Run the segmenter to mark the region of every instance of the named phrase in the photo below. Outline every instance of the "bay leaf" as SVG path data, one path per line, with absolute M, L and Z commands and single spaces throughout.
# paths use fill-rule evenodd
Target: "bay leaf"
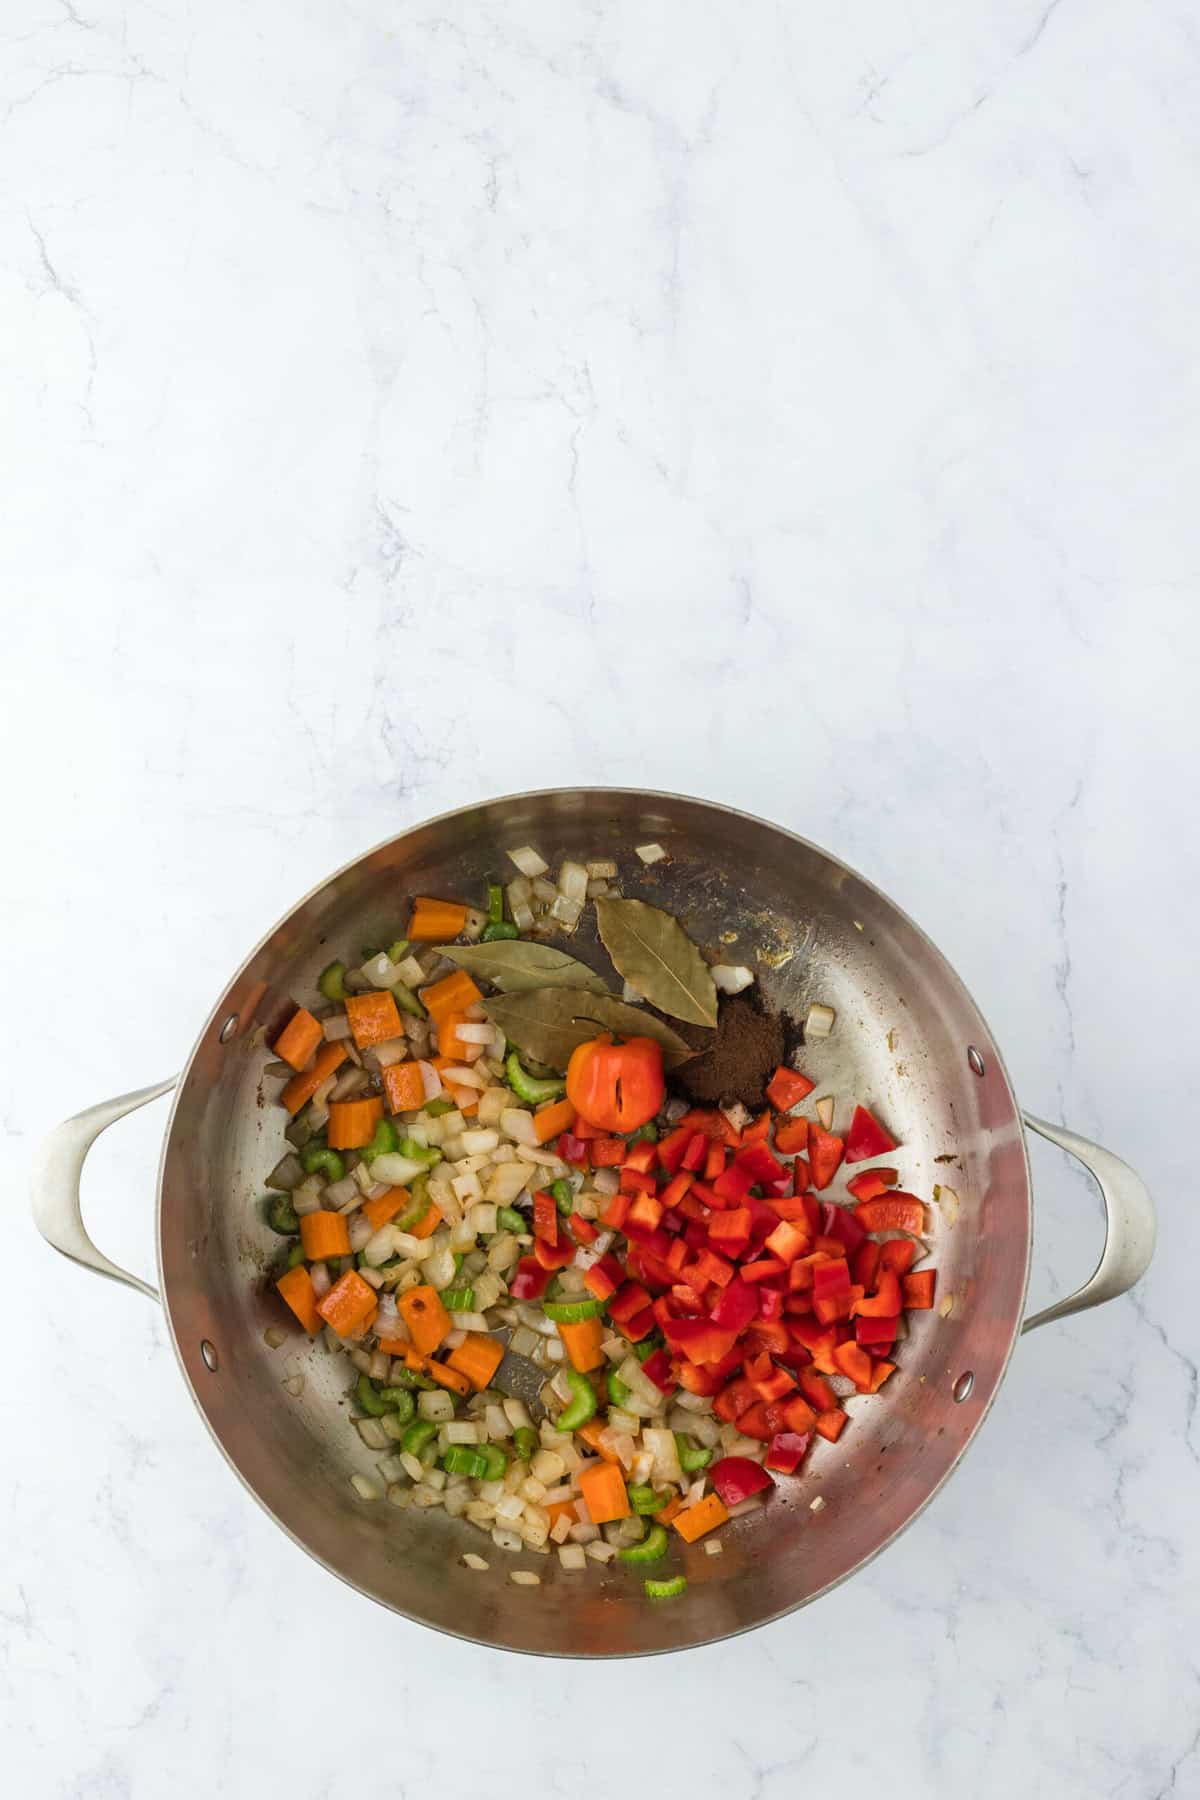
M 483 1003 L 486 1015 L 524 1053 L 560 1072 L 565 1069 L 575 1047 L 607 1030 L 622 1037 L 651 1036 L 662 1045 L 665 1065 L 671 1069 L 697 1053 L 677 1033 L 647 1012 L 606 995 L 596 995 L 561 987 L 546 987 L 512 995 L 488 997 Z
M 641 900 L 598 898 L 595 904 L 599 934 L 619 974 L 660 1010 L 690 1023 L 714 1027 L 717 1020 L 716 992 L 711 973 L 694 943 L 672 915 Z
M 489 943 L 441 946 L 439 953 L 455 962 L 473 976 L 489 981 L 504 993 L 517 993 L 533 989 L 565 987 L 601 994 L 607 993 L 607 986 L 603 978 L 580 961 L 547 944 L 524 940 L 502 940 Z

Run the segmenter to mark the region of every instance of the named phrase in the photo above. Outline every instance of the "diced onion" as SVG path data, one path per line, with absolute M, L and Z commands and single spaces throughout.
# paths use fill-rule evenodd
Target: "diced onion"
M 349 1038 L 352 1033 L 351 1025 L 348 1015 L 343 1012 L 333 1014 L 322 1022 L 322 1032 L 326 1041 L 334 1042 Z
M 804 1022 L 804 1034 L 806 1039 L 827 1037 L 832 1033 L 836 1018 L 836 1012 L 825 1004 L 814 1003 L 810 1005 Z
M 661 844 L 655 842 L 635 847 L 635 853 L 643 864 L 651 865 L 666 859 L 668 853 Z
M 606 881 L 615 879 L 618 873 L 617 863 L 610 859 L 590 860 L 585 866 L 589 879 L 602 879 Z
M 560 895 L 567 900 L 581 903 L 585 900 L 588 881 L 588 870 L 584 865 L 574 862 L 564 861 L 559 870 L 558 887 Z
M 510 1107 L 505 1109 L 501 1116 L 500 1127 L 503 1132 L 517 1143 L 537 1148 L 538 1141 L 532 1113 L 516 1107 Z
M 514 1584 L 527 1586 L 540 1585 L 540 1576 L 533 1571 L 517 1569 L 510 1572 L 510 1579 Z
M 325 1188 L 321 1196 L 320 1205 L 327 1210 L 342 1211 L 357 1207 L 363 1197 L 359 1184 L 351 1174 Z
M 622 1000 L 627 1004 L 637 1005 L 644 1002 L 644 997 L 638 989 L 626 980 L 623 985 Z
M 472 1552 L 465 1552 L 462 1557 L 462 1561 L 465 1566 L 475 1571 L 487 1571 L 490 1567 L 489 1563 L 482 1557 Z
M 375 1501 L 381 1499 L 383 1491 L 373 1480 L 355 1472 L 350 1478 L 351 1484 L 360 1498 L 366 1501 Z
M 449 1065 L 439 1072 L 444 1083 L 472 1088 L 482 1091 L 488 1086 L 487 1078 L 469 1065 Z
M 408 1158 L 397 1152 L 387 1152 L 372 1159 L 371 1172 L 375 1182 L 391 1186 L 405 1186 L 419 1175 L 425 1172 L 426 1164 L 413 1158 Z
M 288 1153 L 280 1161 L 267 1178 L 266 1186 L 274 1190 L 291 1192 L 302 1184 L 305 1178 L 301 1162 L 294 1154 Z
M 822 1495 L 816 1495 L 810 1503 L 810 1510 L 816 1512 L 824 1509 L 826 1503 Z
M 831 1096 L 823 1096 L 814 1103 L 814 1110 L 823 1129 L 828 1132 L 832 1129 L 835 1107 L 835 1099 Z
M 406 1037 L 399 1036 L 371 1047 L 365 1054 L 374 1066 L 383 1069 L 405 1060 L 409 1054 L 410 1047 Z
M 337 1102 L 348 1098 L 361 1091 L 369 1085 L 370 1077 L 364 1069 L 353 1065 L 337 1076 L 329 1096 L 330 1101 Z
M 394 966 L 394 979 L 410 989 L 418 988 L 426 979 L 425 970 L 415 955 L 410 955 Z
M 367 982 L 378 989 L 389 988 L 399 978 L 395 966 L 385 953 L 381 952 L 361 965 L 360 972 Z
M 467 1021 L 458 1025 L 455 1032 L 463 1043 L 474 1043 L 486 1046 L 491 1043 L 494 1035 L 494 1027 L 488 1022 Z
M 568 932 L 573 931 L 581 915 L 584 901 L 571 898 L 559 893 L 550 905 L 550 916 L 564 927 Z
M 301 1217 L 323 1209 L 324 1203 L 324 1195 L 328 1190 L 323 1190 L 319 1176 L 313 1175 L 303 1180 L 299 1186 L 292 1190 L 291 1198 L 294 1211 Z
M 711 967 L 710 974 L 717 989 L 731 995 L 742 991 L 753 984 L 755 978 L 752 970 L 744 965 L 717 964 Z
M 520 873 L 528 878 L 535 878 L 544 874 L 549 866 L 533 847 L 527 845 L 513 849 L 508 849 L 507 854 Z
M 425 1102 L 441 1097 L 443 1090 L 440 1075 L 431 1062 L 422 1059 L 418 1065 L 422 1080 Z
M 373 1230 L 370 1220 L 361 1213 L 349 1220 L 348 1229 L 351 1252 L 356 1254 L 365 1250 L 373 1235 Z M 380 1257 L 380 1262 L 387 1259 Z

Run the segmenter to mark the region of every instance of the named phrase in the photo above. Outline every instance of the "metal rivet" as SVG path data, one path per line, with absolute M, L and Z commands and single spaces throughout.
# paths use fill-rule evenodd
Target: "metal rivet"
M 209 1372 L 216 1372 L 218 1368 L 218 1354 L 216 1348 L 209 1339 L 202 1339 L 200 1346 L 200 1352 L 202 1360 Z
M 229 1041 L 237 1030 L 238 1018 L 236 1014 L 228 1017 L 222 1026 L 219 1033 L 219 1041 L 223 1044 Z
M 960 1403 L 966 1400 L 972 1391 L 975 1377 L 973 1371 L 969 1370 L 962 1373 L 955 1382 L 952 1390 L 955 1401 Z
M 968 1047 L 967 1056 L 968 1064 L 976 1076 L 982 1078 L 985 1073 L 985 1066 L 983 1056 L 976 1047 L 972 1045 Z

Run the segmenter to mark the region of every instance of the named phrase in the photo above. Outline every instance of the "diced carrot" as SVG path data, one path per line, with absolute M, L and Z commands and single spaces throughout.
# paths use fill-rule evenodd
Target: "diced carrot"
M 383 1116 L 383 1101 L 378 1095 L 330 1103 L 327 1136 L 328 1145 L 335 1149 L 357 1149 L 371 1142 L 376 1128 Z
M 581 1470 L 578 1477 L 579 1485 L 593 1523 L 598 1525 L 630 1516 L 631 1508 L 621 1467 L 605 1461 L 601 1461 Z
M 315 1292 L 309 1271 L 304 1265 L 297 1265 L 278 1278 L 276 1285 L 280 1294 L 306 1331 L 312 1336 L 321 1330 L 322 1320 L 319 1314 Z
M 312 1066 L 303 1073 L 299 1073 L 286 1083 L 280 1094 L 281 1101 L 290 1114 L 295 1115 L 311 1098 L 321 1084 L 338 1069 L 347 1056 L 345 1043 L 331 1042 L 322 1046 L 317 1052 Z
M 390 992 L 384 990 L 348 996 L 345 1006 L 355 1044 L 361 1049 L 393 1039 L 403 1034 L 403 1028 L 395 1000 Z
M 378 1341 L 378 1349 L 386 1355 L 403 1358 L 411 1348 L 411 1344 L 405 1339 L 380 1337 Z
M 819 1435 L 831 1442 L 836 1442 L 847 1421 L 847 1414 L 839 1408 L 818 1412 L 816 1420 L 816 1429 Z
M 372 1227 L 373 1231 L 377 1231 L 392 1219 L 408 1203 L 410 1196 L 408 1190 L 402 1187 L 392 1187 L 381 1197 L 363 1202 L 361 1211 Z
M 619 1466 L 619 1458 L 611 1448 L 601 1446 L 600 1439 L 606 1427 L 598 1420 L 593 1420 L 578 1428 L 575 1433 L 587 1446 L 606 1461 Z
M 378 1310 L 376 1291 L 354 1270 L 347 1270 L 318 1304 L 317 1311 L 339 1336 L 346 1337 L 363 1328 Z
M 442 1216 L 437 1206 L 432 1202 L 416 1224 L 409 1228 L 408 1235 L 423 1240 L 431 1236 L 442 1222 Z
M 460 1372 L 478 1392 L 488 1387 L 504 1356 L 504 1345 L 485 1333 L 469 1332 L 461 1344 L 452 1351 L 447 1359 L 450 1367 Z
M 463 1013 L 471 1006 L 481 1002 L 483 998 L 482 992 L 465 970 L 456 970 L 441 980 L 421 990 L 420 999 L 436 1020 L 449 1013 Z
M 411 1289 L 399 1298 L 398 1307 L 408 1326 L 417 1350 L 427 1355 L 437 1349 L 452 1328 L 450 1318 L 436 1290 L 427 1284 Z
M 424 1103 L 425 1091 L 420 1068 L 417 1061 L 405 1061 L 390 1065 L 381 1072 L 388 1111 L 393 1114 L 419 1109 Z
M 690 1544 L 728 1520 L 729 1512 L 719 1495 L 714 1492 L 706 1495 L 699 1501 L 681 1510 L 672 1520 L 675 1530 Z
M 683 1509 L 683 1501 L 680 1495 L 673 1495 L 671 1499 L 654 1515 L 655 1521 L 662 1524 L 670 1523 Z
M 446 941 L 454 938 L 461 932 L 466 921 L 468 909 L 465 905 L 426 897 L 419 897 L 414 900 L 413 907 L 406 934 L 410 940 L 427 942 Z
M 535 1134 L 539 1144 L 544 1144 L 563 1131 L 570 1131 L 576 1119 L 576 1109 L 568 1099 L 564 1098 L 542 1107 L 533 1114 Z
M 549 1518 L 551 1528 L 556 1524 L 558 1519 L 564 1515 L 568 1517 L 573 1525 L 579 1522 L 574 1500 L 566 1500 L 552 1503 L 545 1508 Z
M 425 1372 L 439 1385 L 465 1397 L 471 1390 L 471 1382 L 467 1375 L 446 1363 L 442 1363 L 433 1358 L 428 1358 L 425 1364 Z
M 901 1281 L 904 1306 L 911 1310 L 923 1310 L 933 1307 L 936 1282 L 936 1270 L 929 1269 L 903 1274 Z
M 311 1262 L 324 1261 L 331 1257 L 347 1255 L 351 1249 L 347 1220 L 341 1213 L 322 1210 L 301 1216 L 299 1223 L 301 1240 L 306 1258 Z
M 276 1055 L 289 1063 L 294 1070 L 301 1071 L 306 1067 L 323 1041 L 322 1025 L 302 1006 L 296 1012 L 275 1042 L 273 1047 Z
M 605 1360 L 602 1345 L 605 1335 L 605 1329 L 600 1318 L 592 1318 L 581 1322 L 571 1323 L 559 1323 L 557 1329 L 575 1369 L 581 1372 L 586 1372 L 601 1366 Z

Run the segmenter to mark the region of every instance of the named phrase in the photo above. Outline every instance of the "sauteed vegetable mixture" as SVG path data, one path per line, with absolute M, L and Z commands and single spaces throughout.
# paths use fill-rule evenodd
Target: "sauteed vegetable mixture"
M 270 1177 L 265 1220 L 288 1243 L 276 1290 L 304 1331 L 347 1359 L 356 1432 L 377 1458 L 378 1477 L 352 1476 L 359 1497 L 465 1517 L 501 1551 L 555 1553 L 567 1571 L 616 1560 L 643 1570 L 649 1599 L 671 1599 L 687 1584 L 669 1564 L 678 1539 L 720 1553 L 719 1529 L 799 1471 L 817 1439 L 836 1441 L 849 1422 L 844 1396 L 878 1394 L 894 1376 L 909 1313 L 934 1307 L 937 1274 L 924 1265 L 930 1211 L 882 1161 L 900 1148 L 868 1106 L 817 1093 L 819 1042 L 837 1027 L 831 1007 L 812 1005 L 797 1054 L 776 1068 L 756 1114 L 730 1093 L 724 1106 L 695 1107 L 671 1091 L 676 1072 L 719 1042 L 725 1006 L 744 1037 L 753 970 L 708 962 L 672 915 L 618 890 L 616 862 L 564 863 L 552 884 L 544 860 L 529 846 L 510 851 L 516 878 L 488 887 L 485 908 L 428 896 L 413 900 L 404 938 L 323 970 L 312 1006 L 298 1006 L 276 1037 L 267 1075 L 278 1079 L 289 1147 Z M 615 974 L 601 976 L 550 940 L 573 932 L 589 903 Z M 666 855 L 650 844 L 636 852 L 645 865 Z

